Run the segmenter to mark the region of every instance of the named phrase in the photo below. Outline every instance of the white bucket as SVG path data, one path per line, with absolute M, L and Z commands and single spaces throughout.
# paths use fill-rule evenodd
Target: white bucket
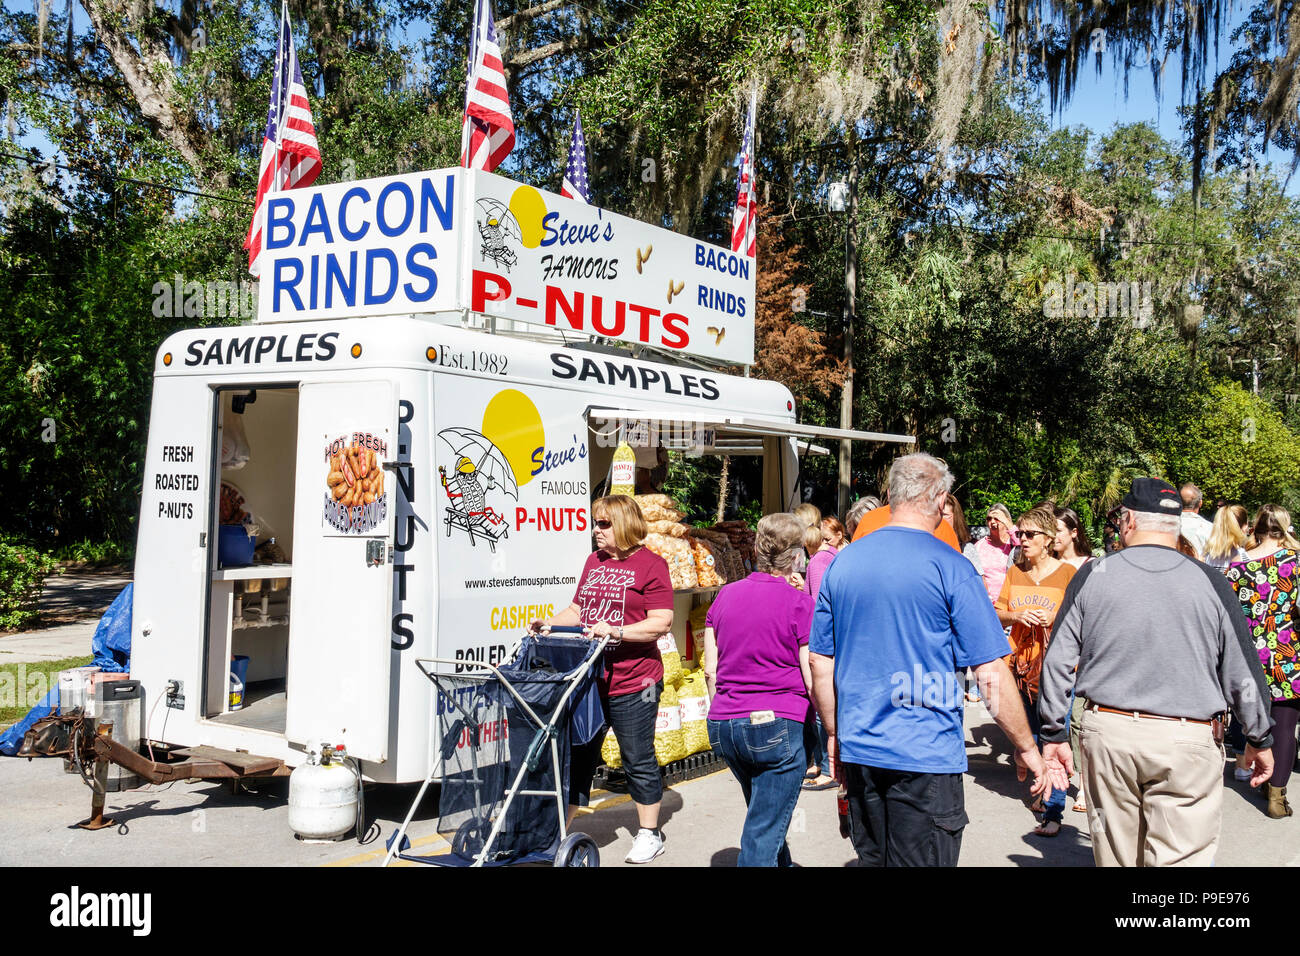
M 59 672 L 59 703 L 61 712 L 66 713 L 77 707 L 85 708 L 91 701 L 91 675 L 99 672 L 99 667 L 88 665 Z

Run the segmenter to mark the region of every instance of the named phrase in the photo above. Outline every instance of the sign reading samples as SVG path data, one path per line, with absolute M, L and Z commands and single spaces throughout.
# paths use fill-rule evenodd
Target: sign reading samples
M 753 364 L 755 260 L 667 230 L 486 173 L 455 168 L 275 193 L 266 198 L 265 265 L 259 287 L 259 322 L 473 310 L 487 315 L 678 351 L 717 361 Z

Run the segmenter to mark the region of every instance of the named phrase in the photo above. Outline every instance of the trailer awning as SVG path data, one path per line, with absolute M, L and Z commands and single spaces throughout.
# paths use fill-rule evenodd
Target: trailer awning
M 691 410 L 659 407 L 654 409 L 591 405 L 586 410 L 588 419 L 602 419 L 610 423 L 639 421 L 644 422 L 667 423 L 679 429 L 683 426 L 694 426 L 715 431 L 717 448 L 721 449 L 727 441 L 745 437 L 786 437 L 800 439 L 848 440 L 855 441 L 915 443 L 915 436 L 837 428 L 769 419 L 757 416 L 744 416 L 721 413 L 712 415 Z

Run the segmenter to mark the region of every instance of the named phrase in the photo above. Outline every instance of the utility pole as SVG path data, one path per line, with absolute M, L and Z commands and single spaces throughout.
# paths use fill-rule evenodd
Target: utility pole
M 845 255 L 845 302 L 843 312 L 843 330 L 844 334 L 843 357 L 848 371 L 841 392 L 839 428 L 852 429 L 853 395 L 853 347 L 856 298 L 857 235 L 856 230 L 857 194 L 859 172 L 858 147 L 855 124 L 849 124 L 850 167 L 846 224 Z M 839 456 L 839 485 L 837 503 L 840 517 L 846 514 L 850 505 L 851 481 L 851 441 L 841 438 Z

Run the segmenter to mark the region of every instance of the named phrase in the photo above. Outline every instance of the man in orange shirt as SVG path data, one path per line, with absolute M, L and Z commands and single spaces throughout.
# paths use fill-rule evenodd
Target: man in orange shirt
M 890 523 L 891 512 L 888 505 L 883 505 L 865 514 L 858 524 L 853 535 L 853 542 L 857 540 Z M 960 553 L 961 549 L 952 526 L 946 521 L 941 521 L 933 534 L 941 540 L 948 544 Z

